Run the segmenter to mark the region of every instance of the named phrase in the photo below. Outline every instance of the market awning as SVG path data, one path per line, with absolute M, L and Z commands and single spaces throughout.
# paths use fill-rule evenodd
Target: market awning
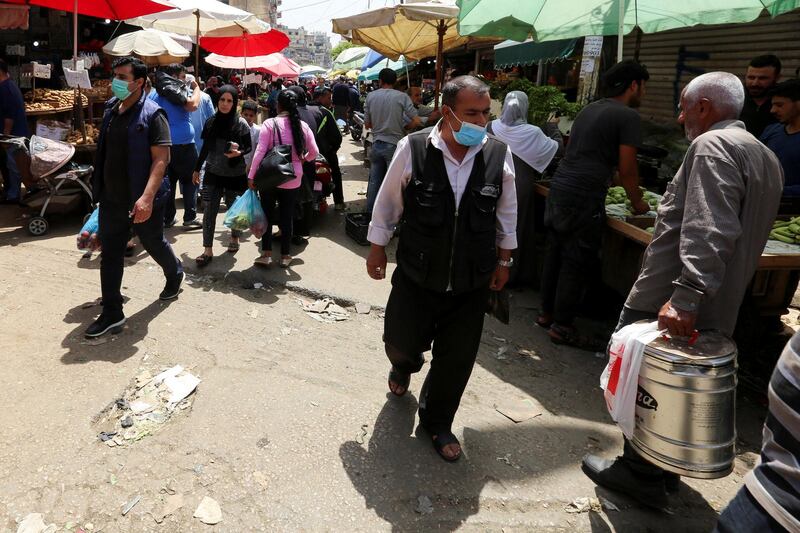
M 18 29 L 27 30 L 29 26 L 29 10 L 28 6 L 15 6 L 3 4 L 0 4 L 0 29 L 5 30 Z
M 539 42 L 528 41 L 521 43 L 510 41 L 506 41 L 495 46 L 495 69 L 502 69 L 520 65 L 529 66 L 542 61 L 550 62 L 569 57 L 573 52 L 578 39 L 564 39 L 555 41 Z

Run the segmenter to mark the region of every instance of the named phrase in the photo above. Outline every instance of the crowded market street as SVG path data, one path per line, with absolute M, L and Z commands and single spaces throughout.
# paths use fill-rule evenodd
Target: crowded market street
M 721 480 L 686 479 L 669 512 L 649 511 L 621 495 L 597 487 L 579 470 L 585 453 L 612 454 L 623 439 L 605 409 L 598 379 L 606 361 L 586 351 L 550 344 L 545 330 L 530 327 L 539 309 L 538 292 L 513 291 L 510 326 L 487 317 L 476 366 L 455 424 L 466 455 L 457 465 L 445 464 L 414 428 L 420 382 L 415 375 L 406 398 L 391 398 L 386 388 L 381 319 L 390 285 L 368 279 L 362 270 L 367 250 L 344 235 L 344 215 L 329 209 L 291 270 L 257 270 L 248 259 L 256 254 L 252 237 L 246 238 L 238 255 L 223 257 L 200 272 L 186 256 L 200 248 L 201 233 L 173 227 L 166 235 L 187 267 L 188 279 L 179 300 L 164 303 L 154 297 L 162 284 L 154 261 L 143 253 L 126 260 L 127 326 L 121 334 L 87 341 L 82 333 L 97 311 L 99 258 L 86 259 L 75 248 L 74 223 L 57 224 L 45 237 L 33 238 L 23 228 L 22 208 L 0 211 L 0 268 L 5 274 L 0 290 L 0 305 L 5 325 L 0 333 L 4 365 L 0 380 L 4 409 L 0 413 L 0 531 L 16 531 L 18 521 L 30 513 L 41 513 L 61 531 L 109 532 L 174 531 L 621 531 L 709 531 L 757 458 L 764 408 L 741 391 L 737 413 L 739 432 L 733 474 Z M 179 410 L 152 433 L 113 447 L 98 439 L 98 433 L 114 430 L 105 416 L 143 374 L 152 375 L 179 364 L 201 380 L 186 409 Z M 346 138 L 340 151 L 347 205 L 357 211 L 367 180 L 360 146 Z M 330 296 L 348 311 L 348 319 L 322 324 L 299 305 Z M 204 496 L 216 500 L 223 520 L 213 527 L 192 516 Z M 369 314 L 357 313 L 355 304 L 370 304 Z M 517 424 L 497 410 L 525 420 Z

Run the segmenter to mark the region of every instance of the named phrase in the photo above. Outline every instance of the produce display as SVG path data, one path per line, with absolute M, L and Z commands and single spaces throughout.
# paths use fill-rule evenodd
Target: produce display
M 34 89 L 36 90 L 25 93 L 25 111 L 29 113 L 36 111 L 46 111 L 70 108 L 74 105 L 74 90 Z M 85 95 L 81 95 L 81 100 L 84 105 L 88 105 L 88 99 Z
M 619 186 L 609 188 L 605 201 L 606 209 L 606 215 L 623 219 L 629 216 L 633 216 L 632 205 L 624 188 Z M 642 187 L 639 187 L 643 194 L 643 199 L 649 204 L 651 213 L 658 210 L 662 196 L 651 192 Z
M 107 100 L 112 96 L 110 84 L 110 80 L 96 80 L 92 82 L 92 89 L 81 89 L 81 91 L 84 95 L 89 96 L 97 100 Z
M 73 130 L 67 137 L 66 142 L 77 145 L 92 144 L 96 144 L 99 134 L 99 129 L 91 124 L 86 124 L 86 139 L 85 143 L 80 129 Z
M 772 229 L 769 235 L 769 239 L 780 241 L 789 244 L 800 244 L 800 216 L 784 221 L 775 221 Z

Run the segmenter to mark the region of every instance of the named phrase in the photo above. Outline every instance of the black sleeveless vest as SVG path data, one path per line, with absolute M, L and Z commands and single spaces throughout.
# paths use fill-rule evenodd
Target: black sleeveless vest
M 455 205 L 455 195 L 448 178 L 442 152 L 427 141 L 431 128 L 407 136 L 412 155 L 412 176 L 404 192 L 404 210 L 397 254 L 398 265 L 402 272 L 419 285 L 432 291 L 460 293 L 487 287 L 496 265 L 496 206 L 502 192 L 503 168 L 507 146 L 491 136 L 475 157 L 473 167 L 459 205 Z

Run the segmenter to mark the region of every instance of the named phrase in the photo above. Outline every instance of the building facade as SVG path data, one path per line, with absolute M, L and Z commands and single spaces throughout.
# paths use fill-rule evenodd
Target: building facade
M 290 45 L 282 53 L 287 57 L 302 65 L 306 65 L 311 64 L 326 68 L 332 67 L 332 60 L 330 56 L 331 44 L 327 34 L 323 32 L 308 32 L 303 28 L 290 28 L 283 26 L 279 26 L 280 30 L 287 34 L 290 40 Z
M 225 3 L 243 10 L 250 12 L 263 21 L 268 22 L 271 26 L 276 27 L 279 25 L 280 12 L 278 10 L 282 4 L 282 0 L 221 0 Z

